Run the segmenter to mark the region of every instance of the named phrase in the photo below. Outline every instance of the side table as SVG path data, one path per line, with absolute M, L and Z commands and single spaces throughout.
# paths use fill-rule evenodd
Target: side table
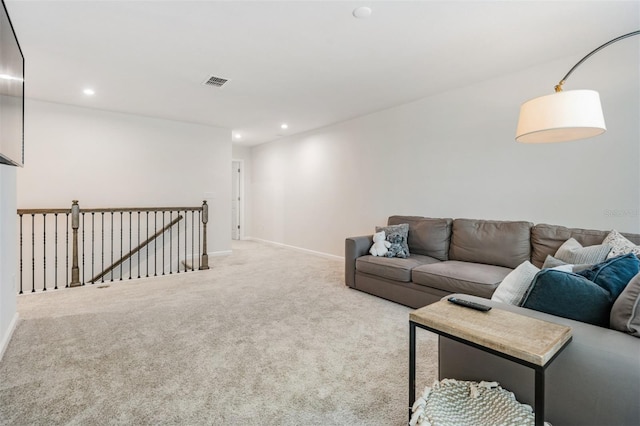
M 570 341 L 572 337 L 570 327 L 537 319 L 495 308 L 487 312 L 483 312 L 455 305 L 445 300 L 441 300 L 410 313 L 409 399 L 409 418 L 411 418 L 411 408 L 415 400 L 416 334 L 416 327 L 424 329 L 531 368 L 535 370 L 535 426 L 544 426 L 544 416 L 545 370 Z M 492 380 L 489 376 L 486 380 Z

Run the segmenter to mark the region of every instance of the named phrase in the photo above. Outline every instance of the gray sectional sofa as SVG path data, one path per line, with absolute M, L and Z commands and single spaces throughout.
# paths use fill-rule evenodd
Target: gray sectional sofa
M 572 327 L 573 340 L 547 369 L 545 382 L 546 420 L 555 426 L 640 425 L 640 338 L 618 331 L 488 300 L 504 277 L 526 259 L 540 268 L 548 255 L 553 255 L 566 240 L 573 237 L 584 246 L 601 244 L 610 231 L 575 229 L 552 225 L 517 222 L 458 219 L 439 219 L 410 216 L 391 216 L 388 224 L 409 223 L 408 243 L 411 255 L 408 259 L 377 258 L 367 254 L 372 241 L 370 236 L 347 238 L 345 244 L 345 277 L 346 285 L 417 309 L 455 292 L 457 297 Z M 533 405 L 534 370 L 440 336 L 439 341 L 439 378 L 496 381 L 514 393 L 519 401 Z M 635 244 L 640 245 L 640 234 L 622 234 Z
M 372 244 L 372 235 L 347 238 L 345 242 L 345 282 L 347 286 L 414 308 L 418 308 L 434 302 L 449 294 L 460 293 L 486 298 L 490 298 L 501 281 L 517 266 L 528 260 L 537 267 L 541 267 L 548 255 L 553 256 L 559 247 L 570 238 L 574 238 L 584 246 L 601 244 L 610 231 L 589 230 L 544 224 L 535 224 L 524 221 L 502 221 L 419 217 L 415 216 L 390 216 L 388 220 L 388 225 L 409 224 L 408 242 L 410 255 L 407 259 L 370 256 L 368 251 Z M 635 244 L 640 244 L 640 234 L 622 234 Z

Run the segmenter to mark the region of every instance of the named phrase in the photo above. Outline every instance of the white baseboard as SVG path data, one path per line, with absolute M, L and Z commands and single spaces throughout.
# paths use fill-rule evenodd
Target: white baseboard
M 14 331 L 17 325 L 19 316 L 17 312 L 16 312 L 7 330 L 0 343 L 0 362 L 10 341 Z
M 330 259 L 344 261 L 344 257 L 321 252 L 303 248 L 272 241 L 253 237 L 245 237 L 244 240 L 256 241 L 287 248 L 306 253 L 311 254 Z

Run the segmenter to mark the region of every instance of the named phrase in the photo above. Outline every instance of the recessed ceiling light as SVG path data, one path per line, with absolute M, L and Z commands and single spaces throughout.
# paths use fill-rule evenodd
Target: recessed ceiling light
M 368 7 L 364 6 L 362 6 L 355 9 L 354 9 L 352 13 L 355 18 L 361 18 L 359 19 L 368 18 L 372 13 L 372 9 Z
M 288 124 L 284 123 L 280 125 L 281 129 L 288 129 Z
M 91 96 L 95 94 L 95 91 L 92 89 L 88 88 L 83 90 L 83 93 L 88 96 Z
M 234 133 L 233 137 L 238 140 L 242 138 L 242 135 L 239 133 Z

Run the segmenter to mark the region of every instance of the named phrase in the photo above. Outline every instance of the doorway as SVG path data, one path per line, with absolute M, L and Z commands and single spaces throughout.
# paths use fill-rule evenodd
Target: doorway
M 232 160 L 232 185 L 231 204 L 232 210 L 231 235 L 233 240 L 241 240 L 242 223 L 242 183 L 243 161 L 239 160 Z

